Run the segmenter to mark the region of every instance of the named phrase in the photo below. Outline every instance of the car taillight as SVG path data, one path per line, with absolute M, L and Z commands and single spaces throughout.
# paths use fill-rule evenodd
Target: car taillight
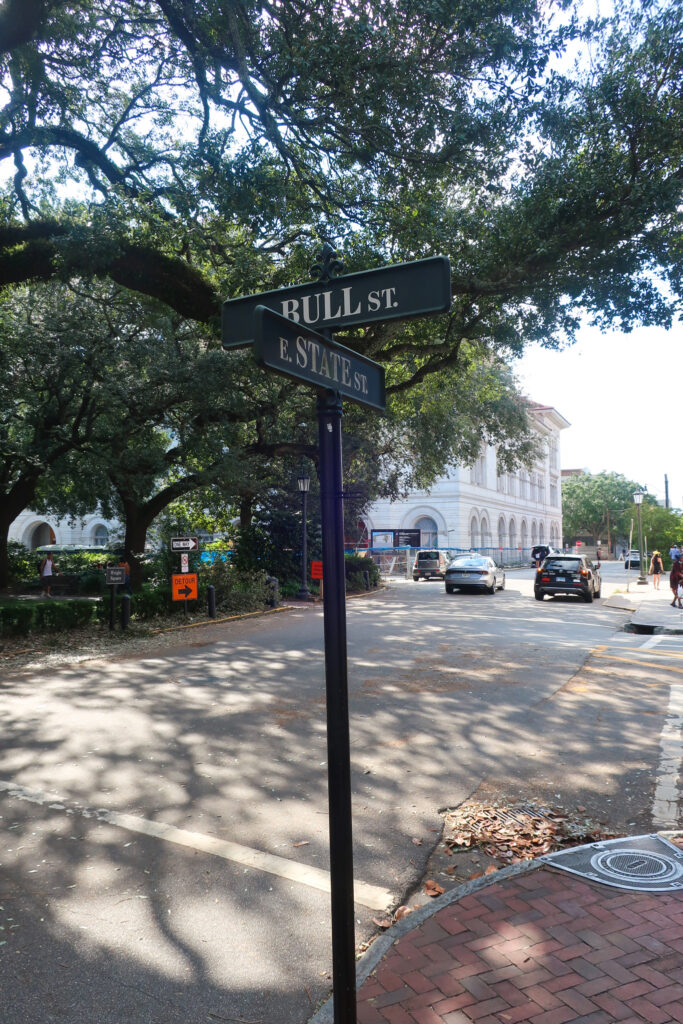
M 548 576 L 541 576 L 541 582 L 550 582 L 550 577 Z
M 587 577 L 589 574 L 587 569 L 583 568 L 582 568 L 580 572 L 581 576 Z

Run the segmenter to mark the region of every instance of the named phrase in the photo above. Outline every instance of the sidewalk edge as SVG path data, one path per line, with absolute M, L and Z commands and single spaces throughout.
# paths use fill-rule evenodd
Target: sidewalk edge
M 536 858 L 497 871 L 465 883 L 447 892 L 403 918 L 380 935 L 358 961 L 356 967 L 356 990 L 360 988 L 396 941 L 415 928 L 420 926 L 426 919 L 453 903 L 500 881 L 547 867 Z M 333 999 L 331 995 L 327 1000 L 309 1019 L 307 1024 L 333 1024 Z

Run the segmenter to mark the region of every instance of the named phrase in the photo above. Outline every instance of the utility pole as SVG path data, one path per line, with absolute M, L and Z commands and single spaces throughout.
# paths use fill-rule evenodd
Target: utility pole
M 664 475 L 665 487 L 665 508 L 670 509 L 669 492 L 668 475 L 666 474 Z

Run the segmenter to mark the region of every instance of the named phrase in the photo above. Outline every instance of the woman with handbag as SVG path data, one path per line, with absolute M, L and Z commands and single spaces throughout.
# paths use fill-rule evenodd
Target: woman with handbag
M 675 607 L 678 601 L 678 607 L 683 608 L 682 598 L 683 596 L 683 568 L 679 559 L 674 559 L 673 565 L 670 575 L 670 586 L 672 591 L 673 597 L 671 605 Z

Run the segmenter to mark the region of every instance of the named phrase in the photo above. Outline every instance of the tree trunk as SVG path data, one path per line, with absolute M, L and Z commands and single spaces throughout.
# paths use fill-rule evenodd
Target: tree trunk
M 123 508 L 125 527 L 125 536 L 124 543 L 125 557 L 130 566 L 130 582 L 133 590 L 139 590 L 142 582 L 142 564 L 141 557 L 144 553 L 145 548 L 147 531 L 151 520 L 145 515 L 141 514 L 141 509 L 133 502 L 123 501 Z
M 4 591 L 8 587 L 9 581 L 8 548 L 8 535 L 9 527 L 11 523 L 4 507 L 0 511 L 0 591 Z
M 6 590 L 9 584 L 8 543 L 8 535 L 10 526 L 17 516 L 29 506 L 34 497 L 39 476 L 21 477 L 8 492 L 0 497 L 0 590 Z

